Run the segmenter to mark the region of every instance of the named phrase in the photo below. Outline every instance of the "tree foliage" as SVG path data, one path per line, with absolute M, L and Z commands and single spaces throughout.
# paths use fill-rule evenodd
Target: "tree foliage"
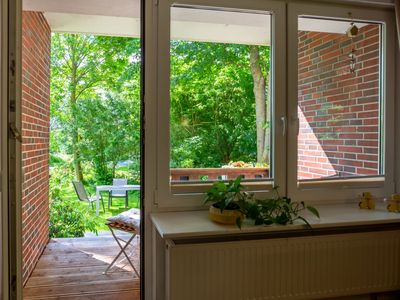
M 140 42 L 135 39 L 73 34 L 52 34 L 51 117 L 51 151 L 58 152 L 64 152 L 72 155 L 76 179 L 83 181 L 82 161 L 88 161 L 93 164 L 98 178 L 101 182 L 111 177 L 116 164 L 119 160 L 138 157 L 139 139 L 140 48 Z
M 267 135 L 269 131 L 268 102 L 269 47 L 184 41 L 171 41 L 171 85 L 170 89 L 171 167 L 219 167 L 232 161 L 267 162 L 269 148 Z M 71 34 L 52 34 L 51 103 L 51 152 L 68 154 L 72 159 L 76 179 L 83 180 L 83 163 L 91 165 L 95 172 L 97 181 L 106 183 L 115 175 L 115 167 L 120 160 L 138 161 L 139 156 L 140 126 L 140 43 L 138 39 Z
M 178 41 L 172 41 L 171 47 L 171 167 L 219 167 L 232 161 L 241 160 L 251 162 L 257 162 L 256 110 L 253 79 L 250 66 L 250 46 L 244 45 Z M 260 54 L 257 62 L 264 79 L 269 71 L 269 47 L 255 47 Z M 266 129 L 266 119 L 261 126 Z M 264 88 L 262 93 L 266 93 Z

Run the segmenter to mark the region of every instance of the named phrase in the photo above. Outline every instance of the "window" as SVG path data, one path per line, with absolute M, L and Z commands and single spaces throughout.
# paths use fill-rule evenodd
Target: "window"
M 382 138 L 384 134 L 382 122 L 384 104 L 381 92 L 381 82 L 382 78 L 381 65 L 382 44 L 381 39 L 381 24 L 324 19 L 316 17 L 299 17 L 298 22 L 298 102 L 299 132 L 297 140 L 297 176 L 299 181 L 371 176 L 384 175 Z
M 389 109 L 393 104 L 391 95 L 393 87 L 389 74 L 393 71 L 387 61 L 394 58 L 390 48 L 391 22 L 385 12 L 350 7 L 346 8 L 317 5 L 298 5 L 294 4 L 289 7 L 289 17 L 291 21 L 289 40 L 291 45 L 289 56 L 295 67 L 288 84 L 291 96 L 298 100 L 291 103 L 289 109 L 293 120 L 289 137 L 289 148 L 293 147 L 290 152 L 289 159 L 291 168 L 288 175 L 288 193 L 297 200 L 342 199 L 353 199 L 367 189 L 377 195 L 389 194 L 393 187 L 393 169 L 388 161 L 388 157 L 393 157 L 393 143 L 385 137 L 393 133 L 393 129 L 390 125 L 393 116 Z
M 271 137 L 271 60 L 271 14 L 267 12 L 248 12 L 173 6 L 171 10 L 170 81 L 170 165 L 171 183 L 204 182 L 233 179 L 240 175 L 246 180 L 262 180 L 271 178 L 271 154 L 272 150 Z
M 387 11 L 348 6 L 332 6 L 325 4 L 291 3 L 287 5 L 282 1 L 230 1 L 227 8 L 224 0 L 206 1 L 187 1 L 178 5 L 171 1 L 160 1 L 158 27 L 158 136 L 159 152 L 157 166 L 157 193 L 166 199 L 159 205 L 196 206 L 215 180 L 228 180 L 242 174 L 249 190 L 266 196 L 274 185 L 279 185 L 282 192 L 298 201 L 353 199 L 366 189 L 379 196 L 393 192 L 393 167 L 389 161 L 394 158 L 393 133 L 393 62 L 394 56 L 392 44 L 393 27 L 391 14 Z

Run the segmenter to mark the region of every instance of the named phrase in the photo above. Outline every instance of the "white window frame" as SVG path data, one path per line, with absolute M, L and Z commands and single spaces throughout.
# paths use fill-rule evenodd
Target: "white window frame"
M 201 185 L 191 185 L 192 193 L 178 193 L 179 187 L 171 188 L 170 179 L 170 132 L 169 128 L 170 96 L 170 9 L 173 5 L 182 6 L 188 6 L 244 11 L 268 11 L 273 13 L 272 17 L 271 44 L 274 49 L 281 49 L 271 53 L 272 69 L 271 84 L 273 93 L 272 118 L 273 129 L 271 133 L 273 145 L 273 151 L 271 158 L 274 170 L 273 181 L 262 181 L 256 184 L 249 184 L 249 190 L 256 190 L 260 197 L 270 194 L 273 185 L 279 185 L 282 192 L 286 192 L 286 141 L 285 137 L 286 125 L 281 120 L 286 121 L 286 70 L 285 66 L 286 54 L 285 50 L 286 36 L 286 2 L 263 0 L 187 0 L 183 1 L 159 0 L 158 8 L 157 41 L 157 134 L 157 179 L 155 195 L 155 203 L 158 207 L 191 208 L 201 207 L 204 199 L 204 188 L 209 188 L 211 184 Z M 184 185 L 186 190 L 188 185 Z
M 394 79 L 395 75 L 394 68 L 395 63 L 394 42 L 394 28 L 393 24 L 394 16 L 392 10 L 355 6 L 324 4 L 314 4 L 297 2 L 288 4 L 288 70 L 288 110 L 289 119 L 288 146 L 288 196 L 297 201 L 304 201 L 317 203 L 322 201 L 325 203 L 330 201 L 337 202 L 344 202 L 357 199 L 362 192 L 368 191 L 377 197 L 387 197 L 394 192 L 394 145 L 395 141 L 394 128 L 394 102 L 395 92 Z M 297 145 L 298 123 L 297 101 L 298 81 L 298 38 L 298 16 L 317 16 L 349 20 L 348 13 L 352 12 L 353 19 L 382 23 L 382 66 L 381 73 L 382 79 L 381 92 L 384 102 L 383 112 L 384 118 L 383 131 L 385 135 L 383 148 L 384 158 L 384 176 L 351 178 L 334 180 L 325 180 L 306 182 L 298 182 L 297 175 Z

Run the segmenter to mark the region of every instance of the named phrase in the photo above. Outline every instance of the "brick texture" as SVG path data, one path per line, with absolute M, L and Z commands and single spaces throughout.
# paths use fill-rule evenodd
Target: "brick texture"
M 22 225 L 23 279 L 25 283 L 37 262 L 48 241 L 48 210 L 49 204 L 48 193 L 49 165 L 48 161 L 49 157 L 50 83 L 50 53 L 51 33 L 50 28 L 42 13 L 38 12 L 23 12 L 22 32 L 22 134 L 23 138 L 22 149 L 23 184 L 22 199 Z
M 380 38 L 379 25 L 368 25 L 361 28 L 359 34 L 353 39 L 349 38 L 344 34 L 338 34 L 315 32 L 299 32 L 299 72 L 298 109 L 300 121 L 300 127 L 298 139 L 298 175 L 299 179 L 323 178 L 333 176 L 375 175 L 379 174 L 379 44 Z M 353 75 L 350 71 L 350 54 L 353 47 L 355 48 L 356 62 L 356 71 Z

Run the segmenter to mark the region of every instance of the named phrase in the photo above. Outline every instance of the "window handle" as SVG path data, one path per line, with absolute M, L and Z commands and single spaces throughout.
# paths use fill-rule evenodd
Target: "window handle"
M 285 136 L 286 132 L 287 124 L 286 117 L 284 116 L 281 117 L 282 129 L 282 136 Z

